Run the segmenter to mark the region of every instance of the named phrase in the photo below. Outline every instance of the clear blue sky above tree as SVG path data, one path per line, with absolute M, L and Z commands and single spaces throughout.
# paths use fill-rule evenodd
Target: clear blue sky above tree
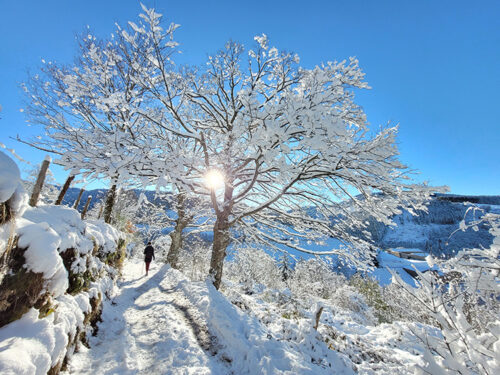
M 420 178 L 436 185 L 449 185 L 454 193 L 483 194 L 500 194 L 500 63 L 500 1 L 411 1 L 407 0 L 379 1 L 333 0 L 313 1 L 178 1 L 144 0 L 145 5 L 152 6 L 165 15 L 167 21 L 182 24 L 176 35 L 183 52 L 176 60 L 181 63 L 202 64 L 206 56 L 220 48 L 230 38 L 251 46 L 255 34 L 267 33 L 272 45 L 299 53 L 302 66 L 311 67 L 327 60 L 341 60 L 350 56 L 358 57 L 372 90 L 359 93 L 357 101 L 364 106 L 368 119 L 375 127 L 389 122 L 400 123 L 399 141 L 402 161 L 421 171 Z M 75 34 L 83 32 L 88 24 L 94 34 L 108 36 L 114 29 L 114 22 L 122 23 L 135 19 L 140 10 L 139 2 L 131 0 L 80 0 L 12 1 L 0 0 L 0 105 L 4 108 L 0 114 L 0 142 L 15 149 L 24 158 L 33 163 L 41 161 L 44 155 L 10 139 L 17 134 L 24 136 L 36 135 L 42 128 L 24 126 L 24 116 L 21 112 L 23 96 L 18 86 L 27 76 L 27 70 L 36 72 L 42 60 L 71 63 L 76 52 Z M 62 182 L 67 174 L 58 170 L 55 177 Z

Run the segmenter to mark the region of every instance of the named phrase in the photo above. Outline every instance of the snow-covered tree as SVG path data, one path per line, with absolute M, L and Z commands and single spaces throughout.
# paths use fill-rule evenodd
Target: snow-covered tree
M 210 196 L 216 218 L 213 228 L 214 238 L 210 273 L 217 288 L 220 284 L 224 258 L 231 239 L 231 230 L 236 227 L 245 233 L 245 238 L 272 246 L 285 245 L 303 251 L 317 253 L 306 248 L 303 242 L 318 241 L 328 235 L 341 239 L 347 244 L 356 243 L 361 254 L 355 255 L 340 249 L 332 249 L 322 253 L 346 256 L 352 261 L 365 262 L 367 247 L 347 229 L 353 226 L 364 227 L 350 208 L 338 202 L 348 200 L 384 223 L 403 206 L 422 208 L 420 203 L 428 194 L 429 189 L 407 182 L 407 168 L 398 161 L 395 140 L 398 128 L 393 127 L 371 132 L 362 109 L 354 101 L 354 89 L 369 88 L 355 58 L 340 62 L 329 62 L 311 69 L 300 68 L 298 56 L 270 47 L 266 35 L 256 37 L 257 47 L 246 54 L 242 44 L 229 42 L 200 68 L 174 68 L 171 55 L 176 46 L 171 37 L 177 25 L 172 24 L 166 31 L 160 27 L 161 15 L 146 8 L 140 24 L 133 24 L 134 34 L 123 33 L 125 43 L 133 45 L 139 40 L 152 48 L 142 49 L 142 60 L 151 61 L 145 68 L 139 66 L 134 75 L 156 105 L 151 109 L 145 108 L 140 112 L 161 132 L 173 134 L 190 141 L 191 150 L 202 152 L 202 157 L 191 161 L 191 175 L 181 174 L 181 178 L 192 191 Z M 204 176 L 219 174 L 222 184 L 208 188 L 200 182 Z
M 32 146 L 56 155 L 55 163 L 62 165 L 73 174 L 81 173 L 84 178 L 107 179 L 111 182 L 110 194 L 104 214 L 107 222 L 111 220 L 111 212 L 117 185 L 130 180 L 130 172 L 140 167 L 141 150 L 148 147 L 135 141 L 143 126 L 136 109 L 142 102 L 141 88 L 134 83 L 132 65 L 141 63 L 138 56 L 124 55 L 113 40 L 107 41 L 99 40 L 90 34 L 79 36 L 79 51 L 75 64 L 67 66 L 50 62 L 44 64 L 39 74 L 34 74 L 23 87 L 26 93 L 27 103 L 25 112 L 30 122 L 44 126 L 44 135 L 30 140 L 20 140 Z
M 397 126 L 375 131 L 369 129 L 364 112 L 354 101 L 354 90 L 368 88 L 357 60 L 330 62 L 308 69 L 299 67 L 299 56 L 270 47 L 266 35 L 256 37 L 257 47 L 246 53 L 241 43 L 229 42 L 200 68 L 175 66 L 172 57 L 177 47 L 173 34 L 178 25 L 162 28 L 160 14 L 143 6 L 141 21 L 118 29 L 113 41 L 97 43 L 92 36 L 82 40 L 82 58 L 77 67 L 60 69 L 50 64 L 45 70 L 51 79 L 39 81 L 36 76 L 27 88 L 34 102 L 28 113 L 42 120 L 49 138 L 31 142 L 36 146 L 61 154 L 61 164 L 89 175 L 103 175 L 115 182 L 135 177 L 160 186 L 166 183 L 182 197 L 187 193 L 209 198 L 215 215 L 213 226 L 214 235 L 210 273 L 217 288 L 220 284 L 226 250 L 232 239 L 231 233 L 237 229 L 240 237 L 278 250 L 284 246 L 315 254 L 337 254 L 359 265 L 369 262 L 369 246 L 351 228 L 365 228 L 366 220 L 359 220 L 359 208 L 385 224 L 403 207 L 421 209 L 430 189 L 408 182 L 408 169 L 398 161 L 396 143 Z M 327 237 L 334 237 L 343 241 L 345 248 L 322 251 L 307 249 L 308 242 L 320 242 Z M 220 180 L 210 186 L 203 180 Z
M 270 288 L 278 288 L 282 287 L 280 271 L 274 258 L 261 249 L 257 249 L 248 247 L 244 247 L 235 252 L 234 258 L 228 264 L 228 275 L 231 279 L 240 283 L 247 292 L 251 292 L 255 284 L 263 284 Z

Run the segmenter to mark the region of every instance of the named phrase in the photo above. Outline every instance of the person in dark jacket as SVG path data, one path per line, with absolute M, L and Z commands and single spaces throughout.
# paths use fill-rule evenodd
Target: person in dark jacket
M 146 275 L 148 275 L 149 268 L 151 263 L 152 259 L 155 259 L 154 253 L 154 249 L 150 242 L 149 241 L 145 249 L 144 250 L 145 257 L 146 271 Z

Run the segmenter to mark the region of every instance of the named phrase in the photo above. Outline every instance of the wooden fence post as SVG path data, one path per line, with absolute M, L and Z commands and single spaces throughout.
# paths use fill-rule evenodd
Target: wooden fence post
M 77 200 L 76 199 L 75 203 L 73 207 L 74 209 L 78 210 L 78 206 L 79 204 L 84 191 L 86 190 L 82 188 L 79 193 Z
M 103 211 L 104 206 L 103 203 L 101 203 L 100 208 L 98 215 L 98 219 L 102 219 L 101 218 Z
M 64 197 L 71 184 L 75 177 L 75 175 L 70 175 L 67 179 L 61 190 L 55 203 L 55 205 L 59 205 L 61 204 Z
M 51 158 L 47 155 L 42 163 L 42 164 L 36 181 L 29 201 L 29 205 L 32 207 L 36 207 L 39 198 L 45 179 L 48 168 L 51 161 Z
M 81 217 L 82 221 L 84 219 L 88 209 L 90 203 L 92 199 L 92 196 L 88 196 L 86 203 L 82 212 Z

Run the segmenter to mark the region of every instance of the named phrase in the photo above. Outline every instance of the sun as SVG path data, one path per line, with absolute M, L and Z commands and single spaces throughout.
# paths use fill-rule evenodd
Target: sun
M 211 189 L 217 189 L 223 186 L 224 182 L 224 176 L 219 170 L 213 169 L 207 172 L 205 176 L 205 182 L 207 186 Z

